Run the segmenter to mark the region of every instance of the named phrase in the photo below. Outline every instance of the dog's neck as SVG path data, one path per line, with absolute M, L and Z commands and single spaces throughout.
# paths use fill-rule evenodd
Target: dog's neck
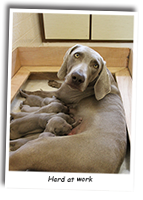
M 82 92 L 77 89 L 73 89 L 68 85 L 64 82 L 60 88 L 56 93 L 56 97 L 58 98 L 67 104 L 74 104 L 74 103 L 76 104 L 83 99 L 87 97 L 95 95 L 94 94 L 94 87 L 93 83 L 88 85 L 89 86 L 85 89 L 86 90 Z M 69 96 L 68 94 L 70 94 L 70 98 Z
M 94 87 L 95 84 L 99 76 L 99 74 L 93 81 L 88 84 L 88 87 Z

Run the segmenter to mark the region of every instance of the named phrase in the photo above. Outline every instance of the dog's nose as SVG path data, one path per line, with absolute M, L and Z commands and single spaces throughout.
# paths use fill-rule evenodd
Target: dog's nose
M 84 82 L 85 80 L 85 76 L 84 75 L 79 73 L 80 72 L 73 72 L 72 75 L 72 82 L 78 85 Z

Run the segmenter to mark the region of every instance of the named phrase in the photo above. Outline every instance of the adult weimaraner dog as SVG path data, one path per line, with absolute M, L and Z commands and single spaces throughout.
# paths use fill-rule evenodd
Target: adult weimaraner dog
M 40 137 L 27 143 L 15 151 L 10 153 L 9 168 L 11 170 L 31 170 L 44 171 L 67 172 L 78 172 L 101 173 L 118 173 L 126 152 L 127 141 L 126 140 L 126 125 L 123 106 L 119 91 L 116 83 L 112 75 L 106 67 L 106 63 L 100 55 L 92 49 L 88 47 L 80 45 L 75 45 L 67 51 L 62 65 L 58 73 L 59 79 L 66 79 L 62 85 L 57 91 L 49 92 L 44 91 L 26 92 L 28 94 L 38 95 L 42 97 L 50 97 L 54 96 L 67 104 L 72 104 L 73 106 L 71 110 L 76 119 L 82 118 L 83 120 L 81 124 L 74 129 L 74 135 L 63 136 L 59 137 Z

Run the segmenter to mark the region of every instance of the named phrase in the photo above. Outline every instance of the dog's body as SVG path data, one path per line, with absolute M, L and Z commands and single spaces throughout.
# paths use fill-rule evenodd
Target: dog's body
M 65 81 L 58 91 L 50 92 L 38 91 L 33 93 L 45 97 L 50 97 L 54 96 L 61 100 L 67 104 L 77 104 L 71 110 L 76 119 L 82 118 L 82 123 L 74 129 L 74 135 L 59 137 L 40 137 L 27 143 L 16 151 L 10 154 L 10 170 L 24 170 L 28 169 L 32 170 L 64 172 L 83 172 L 106 173 L 117 173 L 119 170 L 124 158 L 126 151 L 126 125 L 123 106 L 117 86 L 110 72 L 108 71 L 102 58 L 98 53 L 87 47 L 77 45 L 73 47 L 66 53 L 62 67 L 58 73 L 58 77 L 62 79 L 65 77 Z

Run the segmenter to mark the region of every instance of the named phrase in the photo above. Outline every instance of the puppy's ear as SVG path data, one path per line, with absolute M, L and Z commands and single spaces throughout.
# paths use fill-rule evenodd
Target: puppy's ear
M 94 90 L 95 96 L 97 100 L 101 100 L 103 98 L 109 93 L 111 92 L 111 83 L 108 71 L 107 70 L 106 63 L 102 58 L 102 70 L 94 86 Z
M 57 132 L 57 128 L 54 128 L 53 134 L 54 133 L 56 135 L 58 131 Z
M 80 46 L 81 45 L 76 44 L 76 45 L 72 47 L 69 49 L 68 50 L 65 55 L 63 61 L 63 62 L 59 71 L 58 71 L 57 75 L 59 79 L 64 79 L 65 75 L 66 77 L 67 71 L 67 63 L 68 57 L 72 52 L 74 50 Z

